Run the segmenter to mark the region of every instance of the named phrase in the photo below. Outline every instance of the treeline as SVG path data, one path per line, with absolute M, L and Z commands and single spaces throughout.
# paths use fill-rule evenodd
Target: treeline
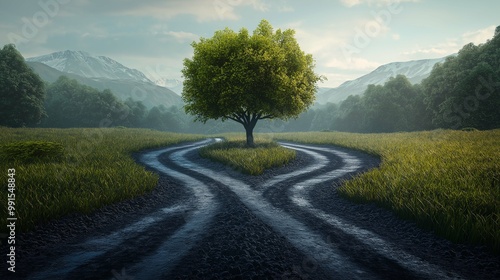
M 383 85 L 370 85 L 362 96 L 350 96 L 339 104 L 328 104 L 316 107 L 305 112 L 297 118 L 286 122 L 279 120 L 267 120 L 259 122 L 255 132 L 313 131 L 330 130 L 367 133 L 428 130 L 438 128 L 461 129 L 470 127 L 482 130 L 500 128 L 500 25 L 496 30 L 493 38 L 485 43 L 477 46 L 470 44 L 463 47 L 456 56 L 448 57 L 444 63 L 435 65 L 430 75 L 419 84 L 411 84 L 405 76 L 393 77 Z M 50 85 L 44 85 L 40 79 L 26 64 L 23 58 L 13 45 L 6 45 L 0 52 L 0 125 L 16 127 L 25 126 L 55 127 L 59 128 L 76 127 L 114 127 L 118 126 L 155 129 L 166 131 L 192 133 L 219 133 L 231 131 L 241 131 L 241 125 L 231 121 L 223 122 L 209 120 L 206 125 L 193 121 L 194 117 L 186 114 L 182 108 L 159 105 L 152 108 L 146 108 L 142 102 L 130 99 L 121 102 L 110 90 L 100 91 L 63 76 Z
M 94 88 L 82 84 L 63 75 L 55 82 L 47 85 L 26 63 L 23 57 L 11 43 L 0 49 L 0 126 L 15 127 L 49 127 L 58 128 L 81 127 L 114 127 L 119 126 L 141 128 L 147 128 L 175 132 L 214 133 L 226 131 L 232 127 L 226 124 L 222 125 L 216 122 L 208 126 L 193 122 L 193 117 L 186 115 L 182 108 L 173 107 L 167 108 L 160 104 L 152 108 L 147 108 L 142 102 L 130 99 L 124 101 L 120 100 L 109 90 L 100 91 Z
M 431 115 L 425 103 L 425 96 L 420 85 L 412 85 L 408 79 L 403 75 L 399 75 L 390 79 L 383 85 L 369 85 L 367 89 L 362 96 L 356 95 L 352 95 L 339 104 L 335 104 L 329 103 L 323 106 L 309 111 L 301 115 L 297 120 L 291 121 L 285 126 L 286 131 L 298 130 L 303 131 L 333 130 L 340 131 L 369 133 L 382 132 L 409 131 L 425 130 L 433 128 Z
M 339 104 L 331 104 L 303 113 L 297 120 L 284 124 L 284 131 L 302 130 L 303 131 L 332 130 L 352 132 L 389 132 L 426 130 L 438 128 L 458 129 L 473 128 L 482 130 L 500 128 L 500 25 L 496 30 L 493 38 L 485 43 L 477 46 L 471 43 L 463 47 L 456 56 L 449 56 L 444 63 L 435 65 L 429 77 L 425 79 L 419 84 L 412 85 L 406 77 L 401 75 L 392 78 L 383 85 L 370 85 L 362 96 L 350 96 Z
M 236 131 L 238 127 L 233 124 L 212 121 L 206 126 L 200 123 L 195 123 L 193 117 L 185 113 L 182 108 L 174 106 L 168 108 L 161 104 L 148 109 L 141 101 L 137 101 L 130 98 L 124 101 L 120 100 L 109 90 L 100 91 L 96 89 L 82 84 L 65 76 L 61 76 L 57 81 L 47 86 L 44 102 L 45 117 L 38 126 L 43 127 L 61 128 L 80 127 L 115 127 L 120 126 L 132 128 L 146 128 L 164 131 L 190 133 L 214 133 Z
M 47 117 L 42 120 L 40 126 L 45 127 L 56 127 L 60 128 L 79 127 L 109 127 L 113 126 L 140 127 L 162 130 L 180 131 L 179 122 L 177 119 L 178 109 L 174 108 L 168 109 L 162 105 L 147 109 L 142 102 L 129 99 L 121 101 L 108 89 L 101 91 L 91 87 L 81 84 L 76 81 L 65 76 L 61 76 L 57 81 L 47 86 L 46 91 L 46 95 L 44 103 Z

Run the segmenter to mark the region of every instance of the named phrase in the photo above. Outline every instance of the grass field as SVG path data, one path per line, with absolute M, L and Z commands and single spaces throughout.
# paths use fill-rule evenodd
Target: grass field
M 279 147 L 264 139 L 277 139 L 316 144 L 333 144 L 365 151 L 383 158 L 381 166 L 346 182 L 339 190 L 345 197 L 360 202 L 375 202 L 451 240 L 485 245 L 499 253 L 500 248 L 500 130 L 468 132 L 438 130 L 425 132 L 380 134 L 361 134 L 330 132 L 255 135 L 260 147 L 242 150 L 243 138 L 242 134 L 227 134 L 223 136 L 236 144 L 219 144 L 203 151 L 223 155 L 219 160 L 252 174 L 257 174 L 268 166 L 281 165 L 295 157 L 295 153 Z M 18 129 L 0 128 L 0 181 L 4 187 L 0 191 L 0 217 L 0 223 L 7 224 L 8 169 L 15 168 L 15 202 L 16 230 L 27 231 L 37 224 L 75 212 L 87 213 L 101 206 L 143 194 L 153 189 L 158 177 L 135 163 L 130 154 L 140 150 L 200 139 L 204 136 L 172 134 L 140 129 Z M 36 161 L 29 160 L 35 155 L 11 156 L 26 147 L 37 147 L 41 153 L 54 150 L 56 156 Z
M 157 175 L 136 164 L 130 154 L 143 149 L 170 145 L 185 141 L 191 141 L 203 138 L 203 136 L 174 134 L 142 129 L 121 129 L 117 128 L 101 129 L 22 129 L 0 128 L 0 181 L 3 186 L 0 191 L 0 224 L 6 225 L 8 185 L 8 169 L 15 168 L 15 215 L 18 219 L 16 223 L 16 230 L 27 231 L 37 224 L 75 212 L 87 213 L 99 207 L 146 193 L 154 188 L 158 179 Z M 48 140 L 53 145 L 41 145 L 41 148 L 62 146 L 62 154 L 57 157 L 44 160 L 27 159 L 22 156 L 14 156 L 10 153 L 6 153 L 8 145 L 22 147 L 27 141 L 45 144 Z M 22 141 L 22 145 L 17 145 Z
M 381 156 L 382 160 L 381 166 L 346 182 L 338 191 L 345 197 L 360 202 L 374 202 L 397 213 L 402 217 L 416 221 L 419 226 L 429 229 L 453 241 L 485 245 L 496 252 L 500 252 L 500 130 L 463 132 L 459 131 L 436 130 L 425 132 L 378 134 L 361 134 L 330 132 L 279 134 L 273 135 L 277 139 L 316 144 L 333 144 L 365 151 L 372 154 Z
M 254 175 L 262 174 L 265 169 L 282 166 L 294 159 L 296 154 L 294 150 L 284 148 L 267 138 L 257 137 L 255 141 L 255 147 L 250 148 L 246 148 L 246 141 L 244 136 L 235 134 L 227 134 L 223 136 L 227 141 L 213 144 L 200 149 L 200 155 L 225 164 L 231 166 L 235 169 L 247 174 Z

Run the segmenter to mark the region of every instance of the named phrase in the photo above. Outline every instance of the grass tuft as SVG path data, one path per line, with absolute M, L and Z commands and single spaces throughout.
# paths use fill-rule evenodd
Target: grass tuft
M 202 157 L 209 158 L 213 160 L 230 166 L 243 173 L 253 175 L 260 175 L 267 169 L 286 165 L 288 163 L 295 158 L 295 151 L 282 147 L 274 142 L 257 139 L 255 147 L 246 147 L 246 140 L 234 140 L 226 142 L 220 142 L 204 147 L 200 150 L 200 154 Z

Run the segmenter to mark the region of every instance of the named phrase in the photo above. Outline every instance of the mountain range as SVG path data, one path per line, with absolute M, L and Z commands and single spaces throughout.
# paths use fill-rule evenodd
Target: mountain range
M 108 57 L 104 56 L 93 56 L 86 52 L 80 51 L 74 51 L 66 50 L 36 57 L 25 59 L 30 62 L 40 62 L 62 72 L 75 74 L 89 78 L 103 78 L 112 79 L 133 80 L 141 82 L 152 82 L 141 72 L 135 69 L 131 69 Z
M 28 65 L 44 80 L 50 83 L 55 82 L 62 74 L 76 80 L 81 83 L 101 90 L 110 89 L 119 99 L 124 100 L 131 98 L 138 101 L 142 101 L 145 106 L 149 108 L 162 104 L 167 107 L 176 106 L 181 107 L 183 103 L 179 95 L 165 87 L 158 86 L 145 76 L 141 71 L 129 68 L 108 57 L 102 56 L 93 56 L 86 52 L 66 50 L 36 57 L 26 59 Z
M 54 82 L 60 75 L 65 75 L 78 81 L 83 84 L 102 90 L 109 88 L 116 96 L 122 100 L 129 98 L 141 101 L 149 108 L 162 104 L 167 107 L 174 106 L 184 106 L 180 95 L 182 91 L 182 82 L 176 79 L 160 78 L 151 79 L 139 70 L 129 68 L 106 56 L 94 56 L 86 52 L 66 50 L 36 57 L 26 59 L 27 63 L 47 82 Z M 369 84 L 382 85 L 391 77 L 401 74 L 405 75 L 413 83 L 418 83 L 428 76 L 436 63 L 443 62 L 447 57 L 442 58 L 418 60 L 405 62 L 395 62 L 383 65 L 373 71 L 354 80 L 348 81 L 335 88 L 319 88 L 316 94 L 316 103 L 320 105 L 328 103 L 338 103 L 344 100 L 350 95 L 362 95 Z
M 319 104 L 324 104 L 329 102 L 334 103 L 338 103 L 346 99 L 350 95 L 362 95 L 370 84 L 381 85 L 388 81 L 390 77 L 394 77 L 400 74 L 404 75 L 414 84 L 419 83 L 424 79 L 429 76 L 435 64 L 443 62 L 447 57 L 442 58 L 417 60 L 404 62 L 395 62 L 383 65 L 373 71 L 354 80 L 344 82 L 344 83 L 337 87 L 326 90 L 318 91 L 316 98 L 316 102 Z

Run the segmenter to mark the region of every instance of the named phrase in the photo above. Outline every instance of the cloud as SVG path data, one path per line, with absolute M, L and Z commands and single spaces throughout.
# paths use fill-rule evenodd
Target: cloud
M 154 36 L 162 41 L 169 41 L 172 39 L 179 43 L 191 42 L 199 39 L 198 35 L 190 32 L 182 31 L 177 31 L 169 30 L 168 25 L 163 23 L 159 23 L 153 25 L 149 27 L 149 32 Z
M 349 7 L 355 6 L 361 4 L 361 0 L 341 0 L 341 3 L 346 6 Z
M 495 30 L 495 25 L 493 25 L 482 29 L 470 32 L 467 32 L 462 35 L 462 42 L 466 42 L 464 43 L 466 44 L 471 42 L 477 45 L 485 42 L 493 37 Z
M 279 8 L 278 6 L 278 11 L 282 13 L 286 13 L 293 12 L 296 10 L 293 7 L 289 6 L 280 6 Z
M 451 38 L 447 39 L 443 42 L 433 45 L 426 47 L 418 47 L 414 50 L 402 53 L 404 55 L 413 58 L 434 58 L 441 57 L 455 53 L 456 53 L 465 45 L 470 43 L 474 43 L 476 45 L 483 43 L 492 38 L 494 34 L 495 26 L 494 25 L 481 29 L 473 31 L 469 31 L 464 33 L 457 38 Z
M 135 16 L 151 16 L 160 19 L 169 19 L 181 15 L 190 15 L 195 17 L 200 22 L 216 20 L 235 20 L 240 17 L 235 12 L 235 5 L 228 5 L 227 1 L 221 0 L 217 0 L 213 1 L 164 1 L 158 2 L 153 5 L 139 5 L 141 2 L 137 2 L 138 6 L 131 6 L 124 10 L 117 12 L 118 15 Z
M 186 42 L 186 41 L 190 42 L 196 40 L 198 40 L 199 36 L 193 33 L 181 31 L 178 32 L 174 31 L 169 31 L 165 34 L 174 38 L 179 42 Z
M 429 58 L 440 57 L 451 54 L 458 51 L 456 47 L 454 47 L 454 44 L 449 46 L 446 46 L 446 44 L 440 44 L 435 47 L 425 48 L 423 48 L 403 53 L 404 55 L 413 57 L 418 58 L 423 58 L 425 57 Z
M 110 36 L 109 32 L 106 28 L 99 26 L 95 24 L 90 24 L 81 29 L 82 34 L 80 36 L 83 38 L 89 37 L 90 38 L 106 38 Z M 60 30 L 59 34 L 64 34 L 64 30 Z M 54 31 L 56 30 L 52 30 L 52 35 L 57 33 Z
M 235 10 L 244 7 L 250 7 L 257 11 L 264 12 L 270 8 L 261 0 L 244 1 L 242 0 L 213 0 L 209 1 L 203 0 L 167 0 L 122 1 L 116 0 L 110 0 L 97 5 L 85 0 L 71 0 L 78 3 L 73 6 L 75 15 L 81 14 L 81 12 L 94 12 L 98 14 L 102 14 L 124 16 L 147 17 L 153 17 L 159 19 L 170 19 L 177 16 L 184 15 L 194 16 L 198 22 L 229 20 L 235 20 L 240 19 L 240 15 Z
M 348 44 L 353 44 L 355 28 L 345 28 L 339 25 L 333 26 L 326 26 L 320 30 L 313 26 L 306 26 L 306 22 L 301 21 L 287 23 L 285 27 L 295 30 L 297 40 L 301 48 L 304 52 L 312 54 L 316 62 L 317 69 L 323 69 L 324 75 L 329 79 L 321 86 L 337 86 L 347 79 L 353 79 L 377 68 L 381 63 L 356 55 L 352 55 L 348 60 L 340 46 L 344 46 Z M 345 24 L 349 26 L 362 26 L 370 20 L 355 20 Z M 388 32 L 388 28 L 384 26 L 380 26 L 380 34 L 384 34 Z M 338 73 L 350 73 L 344 76 Z
M 334 68 L 344 70 L 372 70 L 381 65 L 381 63 L 372 61 L 359 57 L 353 57 L 349 62 L 346 60 L 336 58 L 332 58 L 325 63 L 326 68 L 327 67 Z
M 348 7 L 352 7 L 364 4 L 366 4 L 370 6 L 374 5 L 379 6 L 384 6 L 392 4 L 397 4 L 405 2 L 418 2 L 421 0 L 340 0 L 340 1 L 344 6 Z

